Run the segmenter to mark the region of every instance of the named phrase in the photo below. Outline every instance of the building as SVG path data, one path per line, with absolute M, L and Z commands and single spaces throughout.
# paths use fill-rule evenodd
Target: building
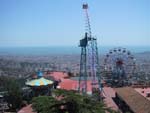
M 115 88 L 116 94 L 116 95 L 115 99 L 114 99 L 119 108 L 120 109 L 121 109 L 123 113 L 129 112 L 130 113 L 150 113 L 150 101 L 139 93 L 132 88 L 130 87 L 124 87 L 122 88 Z

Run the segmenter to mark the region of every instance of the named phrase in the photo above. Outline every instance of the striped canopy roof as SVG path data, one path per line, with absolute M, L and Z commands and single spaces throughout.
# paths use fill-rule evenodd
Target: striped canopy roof
M 32 80 L 27 82 L 26 81 L 26 85 L 31 86 L 44 86 L 48 85 L 53 84 L 53 81 L 45 79 L 46 78 L 40 77 L 42 78 Z

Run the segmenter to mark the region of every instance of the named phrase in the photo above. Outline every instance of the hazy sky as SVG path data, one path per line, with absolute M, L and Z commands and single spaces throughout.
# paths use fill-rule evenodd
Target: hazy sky
M 90 19 L 92 30 L 92 34 L 98 38 L 98 45 L 104 46 L 107 45 L 111 46 L 114 45 L 126 45 L 130 46 L 139 45 L 150 45 L 150 0 L 0 0 L 0 46 L 56 46 L 61 45 L 72 46 L 76 46 L 79 44 L 79 40 L 84 36 L 85 24 L 85 17 L 84 13 L 82 9 L 82 3 L 87 2 L 89 5 L 89 11 Z

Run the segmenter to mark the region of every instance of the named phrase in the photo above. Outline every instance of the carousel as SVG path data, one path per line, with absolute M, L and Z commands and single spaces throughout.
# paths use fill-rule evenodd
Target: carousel
M 36 79 L 32 79 L 32 80 L 26 82 L 26 85 L 32 89 L 32 95 L 35 96 L 46 95 L 50 95 L 51 94 L 51 90 L 53 86 L 53 83 L 55 83 L 51 80 L 44 78 L 43 74 L 40 70 L 37 74 L 37 78 Z

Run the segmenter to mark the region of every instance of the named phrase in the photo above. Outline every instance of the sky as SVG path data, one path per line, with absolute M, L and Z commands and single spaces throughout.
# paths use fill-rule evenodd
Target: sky
M 88 3 L 89 7 L 88 11 L 90 18 L 91 27 L 93 36 L 97 37 L 98 41 L 98 45 L 105 46 L 149 46 L 150 44 L 150 0 L 0 0 L 0 47 L 27 46 L 79 46 L 79 40 L 84 37 L 85 29 L 85 14 L 82 8 L 82 3 Z

